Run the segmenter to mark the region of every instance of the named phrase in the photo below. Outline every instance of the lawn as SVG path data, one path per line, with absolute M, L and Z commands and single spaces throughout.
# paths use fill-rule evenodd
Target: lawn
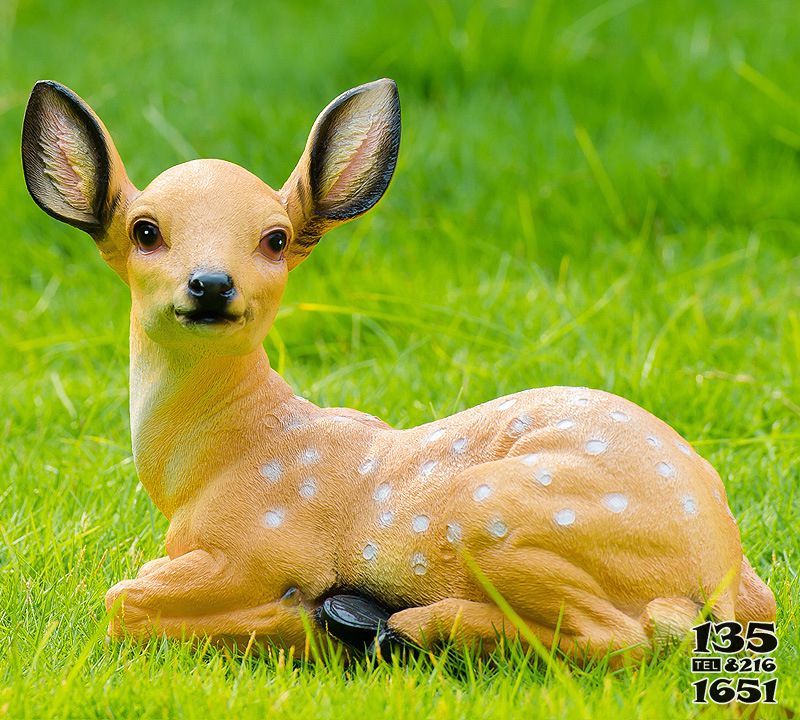
M 325 237 L 308 262 L 292 273 L 281 313 L 265 345 L 273 363 L 298 392 L 319 404 L 355 406 L 405 428 L 526 387 L 561 384 L 594 386 L 626 396 L 670 423 L 716 466 L 726 483 L 746 553 L 779 598 L 778 698 L 784 708 L 800 709 L 800 588 L 797 580 L 800 534 L 800 14 L 792 2 L 537 1 L 352 3 L 111 3 L 0 0 L 0 213 L 4 226 L 0 291 L 0 717 L 262 718 L 311 717 L 686 717 L 694 714 L 687 658 L 680 656 L 614 675 L 602 668 L 535 667 L 512 650 L 490 663 L 436 656 L 403 666 L 289 663 L 173 644 L 107 644 L 103 598 L 107 588 L 162 552 L 166 524 L 136 480 L 127 418 L 127 292 L 83 234 L 45 217 L 25 192 L 19 157 L 20 128 L 27 94 L 36 78 L 56 78 L 86 97 L 110 128 L 133 181 L 142 187 L 166 167 L 196 157 L 219 157 L 238 162 L 278 187 L 295 164 L 316 113 L 341 90 L 384 75 L 397 80 L 403 108 L 403 139 L 395 181 L 374 213 Z M 780 717 L 782 710 L 763 708 L 763 717 Z

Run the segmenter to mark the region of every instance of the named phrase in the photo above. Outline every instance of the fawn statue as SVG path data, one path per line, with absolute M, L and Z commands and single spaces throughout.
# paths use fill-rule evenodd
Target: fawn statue
M 489 651 L 504 637 L 526 637 L 490 597 L 488 582 L 542 644 L 577 658 L 596 658 L 612 652 L 647 658 L 663 639 L 685 634 L 704 610 L 719 619 L 772 620 L 776 611 L 774 596 L 743 556 L 739 532 L 718 473 L 673 429 L 633 403 L 603 391 L 568 387 L 530 388 L 419 427 L 399 430 L 358 410 L 320 407 L 296 395 L 270 365 L 263 343 L 278 310 L 289 273 L 309 255 L 324 233 L 372 208 L 385 192 L 395 169 L 400 139 L 400 109 L 396 83 L 384 78 L 349 90 L 332 101 L 316 119 L 298 165 L 278 191 L 238 165 L 215 159 L 193 160 L 168 169 L 140 191 L 131 183 L 109 133 L 90 107 L 69 89 L 51 80 L 36 83 L 27 106 L 22 137 L 23 168 L 29 193 L 45 212 L 90 234 L 105 261 L 130 288 L 130 414 L 133 456 L 140 481 L 169 523 L 165 556 L 145 563 L 135 579 L 121 581 L 107 593 L 107 606 L 118 609 L 109 629 L 111 635 L 205 637 L 235 642 L 253 640 L 302 648 L 314 618 L 331 620 L 346 642 L 349 621 L 356 637 L 374 616 L 379 638 L 430 648 L 450 638 Z

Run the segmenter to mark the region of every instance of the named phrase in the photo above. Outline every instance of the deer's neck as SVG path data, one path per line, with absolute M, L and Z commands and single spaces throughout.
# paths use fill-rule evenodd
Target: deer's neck
M 169 349 L 152 342 L 147 336 L 133 313 L 131 323 L 130 407 L 133 454 L 140 480 L 160 510 L 170 519 L 178 508 L 197 494 L 210 479 L 230 465 L 255 435 L 263 439 L 271 432 L 279 432 L 278 418 L 284 406 L 293 402 L 292 390 L 270 367 L 266 353 L 261 347 L 245 356 L 221 356 L 206 352 Z

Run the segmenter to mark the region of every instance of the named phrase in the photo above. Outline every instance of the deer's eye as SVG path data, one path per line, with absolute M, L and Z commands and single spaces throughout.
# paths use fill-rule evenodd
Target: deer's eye
M 140 220 L 134 224 L 132 233 L 135 241 L 141 252 L 146 253 L 152 252 L 163 246 L 163 240 L 159 228 L 153 222 L 146 220 Z
M 283 258 L 284 251 L 288 242 L 288 236 L 285 230 L 281 229 L 274 229 L 265 233 L 262 237 L 259 245 L 259 249 L 262 254 L 269 259 L 275 262 L 280 262 Z

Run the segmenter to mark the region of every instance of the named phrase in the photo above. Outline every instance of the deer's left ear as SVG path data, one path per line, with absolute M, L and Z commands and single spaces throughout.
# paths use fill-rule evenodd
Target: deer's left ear
M 108 132 L 88 104 L 68 88 L 55 81 L 38 81 L 32 91 L 25 113 L 22 136 L 22 159 L 26 184 L 33 199 L 46 212 L 57 219 L 81 229 L 93 237 L 104 259 L 125 281 L 126 277 L 125 261 L 131 243 L 116 230 L 124 207 L 136 190 L 128 178 L 121 160 Z
M 287 259 L 290 269 L 300 263 L 311 251 L 323 234 L 335 226 L 361 215 L 375 205 L 387 189 L 396 165 L 400 139 L 400 106 L 396 84 L 390 79 L 381 79 L 352 89 L 339 96 L 325 108 L 314 124 L 301 159 L 280 192 L 293 225 L 294 235 L 288 250 Z

